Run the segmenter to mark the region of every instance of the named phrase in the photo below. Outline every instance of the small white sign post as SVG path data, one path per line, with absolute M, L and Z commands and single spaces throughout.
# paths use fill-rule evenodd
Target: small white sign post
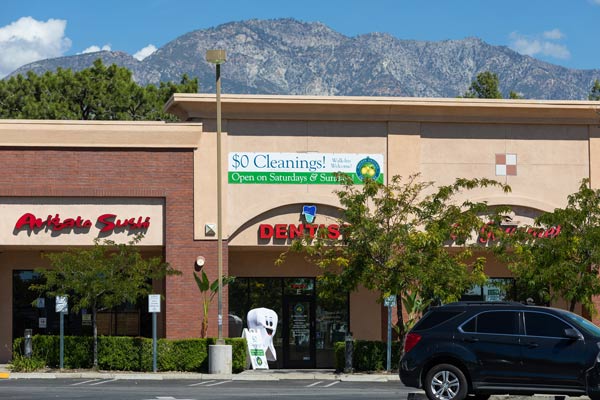
M 152 314 L 152 320 L 153 342 L 153 372 L 157 372 L 157 313 L 161 313 L 161 296 L 158 294 L 150 294 L 148 297 L 148 312 Z
M 390 295 L 385 298 L 384 303 L 388 310 L 388 319 L 387 342 L 387 371 L 390 372 L 391 370 L 391 352 L 392 330 L 392 307 L 396 307 L 396 295 Z
M 59 366 L 61 370 L 64 368 L 64 316 L 68 311 L 68 296 L 57 296 L 56 299 L 55 310 L 60 316 L 60 337 L 59 341 L 60 353 L 60 357 Z

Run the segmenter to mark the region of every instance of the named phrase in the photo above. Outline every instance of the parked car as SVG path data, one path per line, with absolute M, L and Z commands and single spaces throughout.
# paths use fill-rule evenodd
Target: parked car
M 407 335 L 399 369 L 400 380 L 408 387 L 424 388 L 429 400 L 461 400 L 467 398 L 474 400 L 484 400 L 493 394 L 518 394 L 522 395 L 543 394 L 578 396 L 587 395 L 593 400 L 600 400 L 600 328 L 578 315 L 564 310 L 506 302 L 458 302 L 434 308 L 427 312 Z

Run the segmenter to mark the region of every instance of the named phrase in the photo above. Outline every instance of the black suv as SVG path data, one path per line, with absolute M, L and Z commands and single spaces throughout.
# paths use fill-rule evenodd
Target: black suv
M 587 320 L 571 312 L 554 308 L 540 307 L 507 302 L 458 302 L 434 308 L 427 312 L 407 335 L 399 370 L 400 379 L 406 386 L 423 388 L 430 400 L 461 400 L 469 395 L 469 399 L 483 400 L 494 394 L 548 394 L 578 396 L 587 395 L 593 400 L 600 400 L 600 328 Z

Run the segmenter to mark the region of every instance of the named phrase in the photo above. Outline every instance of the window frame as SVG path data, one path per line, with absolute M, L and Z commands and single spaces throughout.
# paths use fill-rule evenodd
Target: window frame
M 522 310 L 511 310 L 504 309 L 500 310 L 483 310 L 475 314 L 466 320 L 461 324 L 458 327 L 459 332 L 466 334 L 492 335 L 503 336 L 523 336 L 523 321 Z M 483 314 L 493 313 L 497 313 L 499 312 L 508 312 L 512 313 L 517 314 L 517 325 L 517 329 L 516 333 L 498 333 L 482 332 L 476 331 L 474 332 L 464 331 L 463 326 L 469 323 L 469 322 Z M 477 329 L 477 322 L 476 327 Z
M 558 316 L 551 313 L 546 312 L 539 310 L 525 310 L 521 313 L 523 314 L 523 336 L 529 337 L 550 339 L 554 339 L 573 340 L 572 338 L 564 337 L 551 336 L 529 335 L 527 334 L 527 330 L 526 313 L 531 313 L 547 315 L 552 317 L 562 322 L 568 326 L 573 329 L 583 338 L 581 331 L 571 324 Z

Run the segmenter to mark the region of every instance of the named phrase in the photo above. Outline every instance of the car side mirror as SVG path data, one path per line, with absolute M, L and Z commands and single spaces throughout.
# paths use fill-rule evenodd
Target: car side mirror
M 569 328 L 564 330 L 564 336 L 570 339 L 577 340 L 581 338 L 581 334 L 577 331 L 575 329 Z

